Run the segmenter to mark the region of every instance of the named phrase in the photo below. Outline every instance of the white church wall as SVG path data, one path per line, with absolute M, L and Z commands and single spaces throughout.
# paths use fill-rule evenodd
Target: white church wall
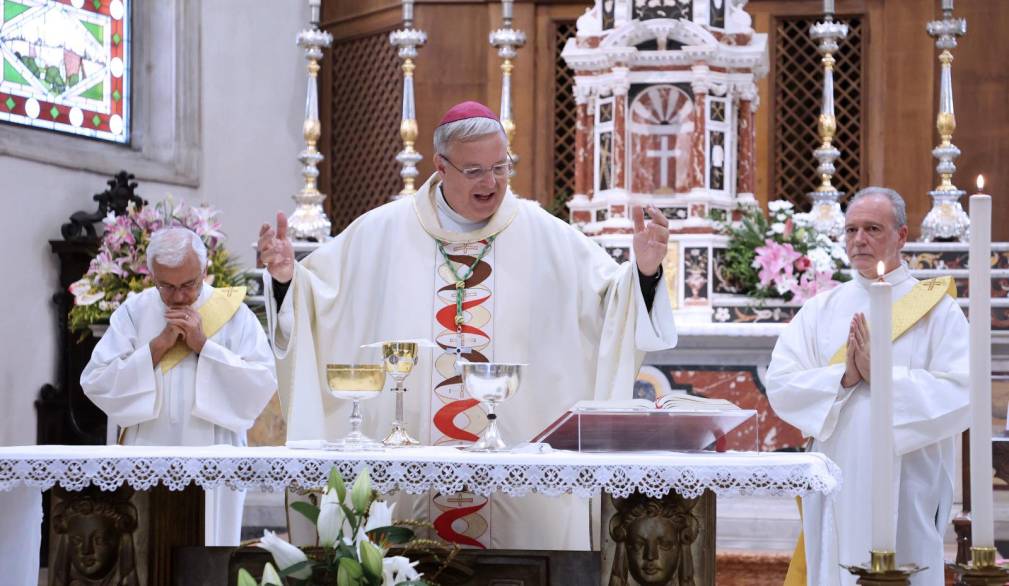
M 290 212 L 293 207 L 290 197 L 302 184 L 297 154 L 301 148 L 305 79 L 303 54 L 293 41 L 308 19 L 307 3 L 296 0 L 277 2 L 250 2 L 243 0 L 218 0 L 194 3 L 200 10 L 200 108 L 198 125 L 200 136 L 198 187 L 186 187 L 149 181 L 140 176 L 138 193 L 149 201 L 157 201 L 169 194 L 194 204 L 206 202 L 222 210 L 229 248 L 245 268 L 254 262 L 253 242 L 260 224 L 280 210 Z M 0 249 L 5 257 L 0 331 L 5 336 L 0 355 L 0 445 L 30 444 L 35 442 L 36 418 L 33 403 L 44 383 L 57 383 L 57 319 L 51 297 L 58 286 L 57 259 L 50 251 L 48 241 L 60 238 L 60 227 L 75 210 L 95 210 L 91 195 L 103 191 L 109 175 L 57 166 L 0 155 L 0 189 L 4 213 L 4 228 L 0 232 Z M 0 133 L 9 131 L 9 126 L 0 126 Z M 67 137 L 66 141 L 86 140 Z

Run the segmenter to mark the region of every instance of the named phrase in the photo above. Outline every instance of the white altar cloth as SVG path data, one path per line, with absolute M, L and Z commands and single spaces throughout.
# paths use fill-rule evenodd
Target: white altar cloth
M 161 483 L 175 491 L 193 483 L 205 488 L 222 486 L 274 492 L 292 486 L 323 487 L 334 464 L 347 480 L 368 466 L 375 490 L 386 493 L 401 489 L 413 494 L 433 489 L 450 494 L 465 489 L 484 495 L 499 492 L 518 497 L 533 491 L 551 496 L 568 493 L 587 498 L 602 490 L 620 498 L 636 490 L 657 498 L 673 490 L 686 497 L 697 497 L 709 488 L 717 495 L 761 495 L 800 496 L 812 493 L 833 494 L 841 485 L 840 469 L 825 456 L 815 453 L 693 453 L 667 452 L 579 453 L 560 451 L 544 453 L 471 453 L 448 447 L 425 447 L 373 452 L 344 452 L 278 447 L 206 446 L 202 447 L 100 446 L 32 446 L 0 447 L 0 541 L 1 563 L 10 576 L 24 576 L 15 583 L 34 584 L 39 566 L 37 528 L 41 522 L 41 492 L 57 484 L 71 491 L 91 485 L 111 491 L 125 483 L 141 491 Z

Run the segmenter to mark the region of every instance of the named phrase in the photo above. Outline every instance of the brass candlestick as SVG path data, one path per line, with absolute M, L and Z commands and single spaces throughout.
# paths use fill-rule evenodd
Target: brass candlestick
M 910 576 L 925 569 L 914 564 L 908 564 L 897 566 L 895 559 L 895 551 L 886 551 L 870 550 L 870 560 L 869 565 L 843 566 L 852 574 L 858 576 L 858 584 L 866 586 L 894 586 L 910 584 Z
M 992 547 L 971 547 L 971 562 L 965 565 L 961 564 L 947 564 L 958 576 L 957 584 L 969 586 L 1002 586 L 1009 581 L 1009 569 L 1004 565 L 996 565 L 996 549 Z

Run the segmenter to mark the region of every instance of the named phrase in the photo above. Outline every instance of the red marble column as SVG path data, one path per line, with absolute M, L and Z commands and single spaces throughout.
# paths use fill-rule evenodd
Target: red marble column
M 592 189 L 593 165 L 592 153 L 593 133 L 592 117 L 589 111 L 588 104 L 584 101 L 580 101 L 576 106 L 575 169 L 575 181 L 574 190 L 576 195 L 589 195 Z
M 691 144 L 690 163 L 688 182 L 688 188 L 703 188 L 705 184 L 705 165 L 706 155 L 705 151 L 706 121 L 706 104 L 707 92 L 695 92 L 693 117 L 694 127 Z
M 742 99 L 738 100 L 738 138 L 739 142 L 738 157 L 737 193 L 755 193 L 756 183 L 756 167 L 755 148 L 756 134 L 754 114 L 751 100 Z
M 615 90 L 614 111 L 613 152 L 614 167 L 613 188 L 627 189 L 626 172 L 626 164 L 627 156 L 625 135 L 627 107 L 626 103 L 627 97 L 626 87 L 623 92 L 617 93 Z

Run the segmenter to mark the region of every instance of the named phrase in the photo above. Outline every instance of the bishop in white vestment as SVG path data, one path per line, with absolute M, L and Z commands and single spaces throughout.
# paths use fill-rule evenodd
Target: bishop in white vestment
M 505 136 L 493 112 L 471 101 L 451 109 L 435 134 L 437 173 L 415 194 L 370 211 L 301 262 L 295 264 L 281 214 L 276 232 L 269 224 L 261 229 L 260 252 L 271 273 L 266 282 L 270 336 L 278 357 L 281 398 L 290 440 L 337 439 L 348 432 L 348 408 L 327 393 L 326 363 L 381 362 L 378 350 L 361 350 L 360 345 L 383 340 L 432 339 L 438 348 L 423 353 L 407 382 L 405 421 L 412 434 L 428 445 L 460 445 L 474 441 L 487 424 L 483 408 L 464 392 L 455 365 L 458 356 L 476 362 L 528 363 L 518 393 L 497 409 L 502 434 L 509 443 L 528 441 L 580 399 L 630 398 L 637 371 L 645 352 L 673 347 L 677 341 L 670 306 L 659 268 L 669 239 L 666 221 L 653 207 L 647 226 L 641 209 L 636 210 L 635 261 L 619 265 L 602 248 L 531 201 L 516 198 L 506 187 L 511 168 Z M 412 511 L 402 506 L 396 510 L 404 518 L 430 519 L 443 539 L 474 547 L 546 549 L 589 549 L 589 503 L 572 497 L 551 498 L 533 494 L 519 498 L 462 494 L 415 500 Z M 393 393 L 363 404 L 365 433 L 380 440 L 389 431 L 394 411 Z
M 148 263 L 156 286 L 130 297 L 112 314 L 108 330 L 99 341 L 80 380 L 86 395 L 109 416 L 109 429 L 123 428 L 122 443 L 131 445 L 198 446 L 219 444 L 246 445 L 246 432 L 276 391 L 275 361 L 261 324 L 244 302 L 244 288 L 216 289 L 204 283 L 207 251 L 198 235 L 184 228 L 173 228 L 155 232 L 148 247 Z M 221 488 L 207 491 L 207 545 L 239 545 L 245 492 Z
M 809 586 L 855 585 L 856 578 L 838 566 L 868 564 L 871 536 L 871 453 L 868 327 L 869 287 L 874 279 L 877 261 L 883 261 L 895 302 L 912 294 L 919 309 L 912 326 L 893 342 L 893 432 L 896 455 L 893 491 L 897 494 L 896 527 L 896 563 L 914 563 L 928 569 L 911 577 L 913 586 L 938 586 L 944 583 L 943 535 L 949 520 L 955 474 L 953 438 L 968 426 L 968 329 L 965 316 L 953 297 L 943 294 L 949 281 L 932 281 L 919 285 L 899 256 L 907 234 L 903 199 L 894 191 L 869 187 L 853 197 L 846 214 L 846 249 L 856 274 L 853 280 L 809 300 L 778 338 L 767 373 L 767 396 L 777 415 L 814 439 L 812 450 L 822 452 L 839 465 L 843 474 L 843 489 L 832 498 L 814 494 L 803 499 L 805 550 Z M 820 508 L 833 506 L 835 526 L 821 526 Z M 893 314 L 895 320 L 909 309 L 898 303 Z M 932 292 L 933 284 L 944 289 Z

